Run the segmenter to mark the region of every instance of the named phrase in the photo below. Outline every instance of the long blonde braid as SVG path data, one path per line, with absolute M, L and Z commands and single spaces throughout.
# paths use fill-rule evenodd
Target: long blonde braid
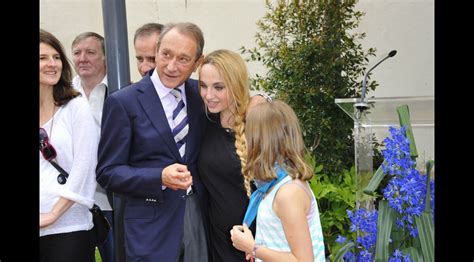
M 250 177 L 243 175 L 247 162 L 247 150 L 245 134 L 244 129 L 245 131 L 245 124 L 243 120 L 244 118 L 245 120 L 245 115 L 240 117 L 240 115 L 235 117 L 235 123 L 234 127 L 235 141 L 236 152 L 239 157 L 241 164 L 241 172 L 244 178 L 244 187 L 246 191 L 248 197 L 250 197 L 251 193 L 250 181 Z

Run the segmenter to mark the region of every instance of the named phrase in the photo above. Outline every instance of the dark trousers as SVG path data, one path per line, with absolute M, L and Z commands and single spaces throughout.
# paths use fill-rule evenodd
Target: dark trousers
M 184 220 L 184 224 L 183 239 L 181 245 L 179 249 L 177 258 L 177 262 L 185 262 L 208 261 L 208 252 L 206 236 L 202 211 L 199 201 L 196 194 L 194 194 L 186 198 L 186 203 Z
M 113 216 L 113 211 L 105 211 L 103 210 L 102 209 L 103 213 L 110 223 L 112 227 L 111 228 L 108 234 L 106 242 L 102 245 L 98 246 L 99 251 L 101 258 L 103 262 L 115 262 L 114 238 L 113 227 L 113 220 L 114 214 Z
M 91 231 L 77 231 L 75 232 L 56 234 L 40 237 L 40 262 L 95 262 L 95 237 Z

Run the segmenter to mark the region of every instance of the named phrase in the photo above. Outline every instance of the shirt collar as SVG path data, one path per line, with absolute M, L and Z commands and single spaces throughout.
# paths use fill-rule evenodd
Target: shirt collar
M 84 95 L 84 90 L 83 88 L 81 79 L 79 75 L 77 75 L 73 78 L 72 83 L 74 88 L 78 90 Z M 95 89 L 99 86 L 103 86 L 108 87 L 108 85 L 107 74 L 106 74 L 100 83 L 93 89 Z
M 150 78 L 161 101 L 165 96 L 170 95 L 174 97 L 171 93 L 170 94 L 171 89 L 164 86 L 161 81 L 156 70 L 156 68 L 153 72 L 153 73 Z M 181 93 L 184 101 L 186 101 L 185 96 L 185 87 L 184 89 L 185 84 L 184 83 L 177 87 L 175 87 L 181 90 Z

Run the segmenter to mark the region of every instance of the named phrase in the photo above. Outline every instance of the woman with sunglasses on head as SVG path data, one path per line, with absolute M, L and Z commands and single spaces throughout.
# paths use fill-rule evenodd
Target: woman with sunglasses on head
M 99 133 L 95 124 L 88 102 L 75 91 L 71 83 L 72 73 L 70 65 L 67 59 L 62 45 L 57 38 L 50 33 L 40 29 L 40 64 L 39 68 L 40 90 L 40 152 L 39 156 L 40 170 L 40 261 L 95 261 L 95 237 L 92 232 L 93 224 L 90 209 L 94 203 L 94 194 L 96 187 L 95 169 L 97 162 L 97 152 Z M 59 171 L 53 166 L 52 161 L 70 174 L 66 183 L 59 184 Z

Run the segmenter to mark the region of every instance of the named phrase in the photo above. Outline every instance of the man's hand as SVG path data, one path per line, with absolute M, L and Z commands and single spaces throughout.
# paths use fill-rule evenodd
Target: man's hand
M 162 174 L 162 185 L 175 190 L 181 189 L 185 190 L 192 185 L 192 178 L 191 174 L 188 170 L 186 165 L 179 164 L 175 163 L 163 169 Z

